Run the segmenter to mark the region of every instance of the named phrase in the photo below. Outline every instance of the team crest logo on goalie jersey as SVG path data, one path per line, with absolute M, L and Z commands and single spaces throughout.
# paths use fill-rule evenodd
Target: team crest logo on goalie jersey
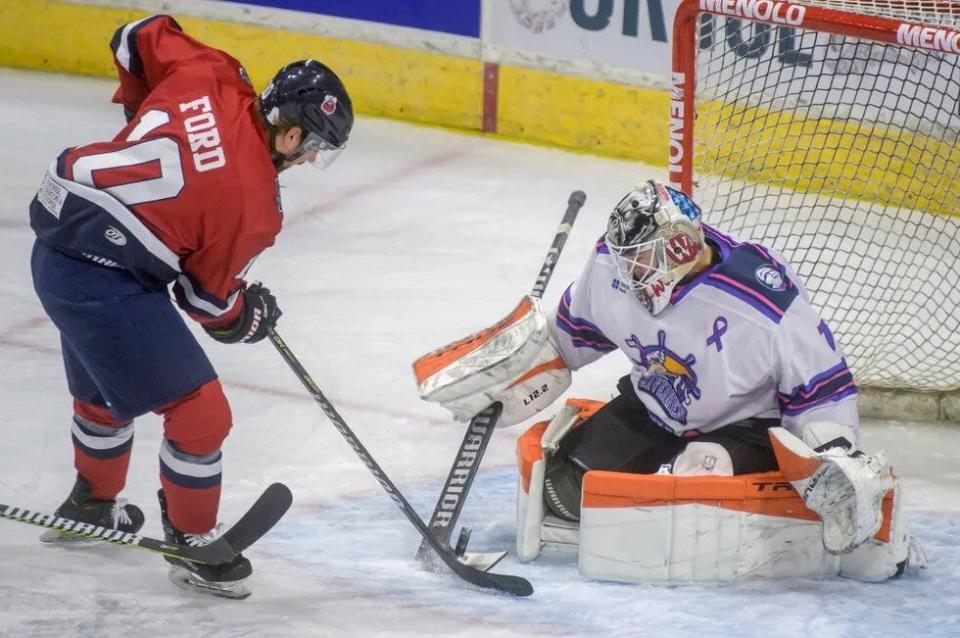
M 687 408 L 694 399 L 699 399 L 701 395 L 696 372 L 692 369 L 697 359 L 691 354 L 683 357 L 666 347 L 666 331 L 659 330 L 657 345 L 644 346 L 634 333 L 626 341 L 626 345 L 638 351 L 639 359 L 631 357 L 632 361 L 646 373 L 639 379 L 637 389 L 653 397 L 671 419 L 682 424 L 687 424 Z
M 782 291 L 786 289 L 786 284 L 783 276 L 781 272 L 772 266 L 764 264 L 758 267 L 755 271 L 755 276 L 758 281 L 769 289 L 776 291 Z

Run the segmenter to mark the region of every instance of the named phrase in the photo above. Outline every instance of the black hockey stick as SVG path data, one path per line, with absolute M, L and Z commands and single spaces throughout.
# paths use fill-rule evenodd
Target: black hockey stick
M 488 444 L 491 439 L 503 407 L 500 402 L 495 402 L 481 411 L 471 419 L 450 471 L 444 485 L 429 524 L 434 537 L 449 547 L 451 536 Z M 454 553 L 485 571 L 493 567 L 507 552 L 486 554 L 466 555 L 466 549 L 471 530 L 463 526 Z M 434 558 L 430 543 L 424 538 L 419 547 L 415 558 L 431 571 L 440 569 Z
M 268 333 L 269 338 L 280 354 L 318 404 L 324 413 L 408 519 L 431 545 L 440 557 L 455 574 L 466 581 L 479 587 L 496 589 L 516 596 L 528 596 L 534 592 L 528 580 L 515 576 L 489 573 L 477 570 L 460 562 L 450 548 L 436 540 L 410 504 L 362 444 L 281 338 L 274 328 L 269 328 Z
M 475 415 L 471 420 L 444 485 L 429 524 L 435 537 L 449 546 L 452 533 L 495 427 L 503 406 L 497 401 Z M 547 286 L 573 224 L 587 196 L 581 191 L 573 191 L 568 198 L 568 205 L 530 294 L 536 298 L 541 298 Z M 465 551 L 470 538 L 470 528 L 462 527 L 456 547 L 456 554 L 465 556 L 480 567 L 489 569 L 507 553 L 467 555 Z M 415 556 L 425 567 L 432 568 L 436 565 L 431 559 L 430 544 L 423 540 Z
M 281 483 L 274 483 L 265 490 L 250 509 L 226 533 L 209 545 L 197 547 L 173 543 L 115 529 L 98 526 L 14 506 L 0 504 L 0 518 L 26 523 L 94 540 L 109 542 L 122 546 L 146 550 L 192 562 L 214 565 L 228 562 L 254 542 L 275 525 L 291 505 L 292 497 L 289 489 Z
M 292 494 L 288 487 L 281 483 L 272 483 L 262 494 L 250 509 L 214 543 L 224 539 L 235 554 L 239 554 L 262 537 L 266 533 L 282 518 L 292 504 Z
M 568 205 L 554 238 L 545 258 L 539 274 L 530 296 L 538 298 L 542 297 L 573 224 L 581 208 L 585 202 L 586 196 L 584 192 L 579 190 L 571 193 L 568 199 Z

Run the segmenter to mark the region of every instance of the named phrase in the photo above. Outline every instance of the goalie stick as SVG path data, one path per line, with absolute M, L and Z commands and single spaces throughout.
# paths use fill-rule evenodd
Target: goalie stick
M 183 545 L 110 528 L 96 526 L 51 514 L 42 513 L 11 505 L 0 504 L 0 517 L 19 522 L 30 524 L 95 540 L 113 543 L 121 546 L 146 550 L 192 562 L 214 565 L 228 562 L 251 545 L 273 527 L 287 511 L 292 501 L 291 491 L 282 483 L 274 483 L 268 487 L 246 513 L 226 532 L 211 544 L 199 547 Z
M 452 533 L 495 427 L 503 406 L 496 401 L 471 419 L 450 471 L 442 489 L 429 524 L 435 538 L 449 546 Z M 586 198 L 585 193 L 578 190 L 570 194 L 567 207 L 531 292 L 532 297 L 541 298 L 547 286 L 573 224 Z M 455 552 L 461 556 L 463 561 L 485 570 L 489 569 L 505 556 L 506 552 L 475 554 L 465 552 L 471 532 L 469 528 L 461 527 Z M 424 539 L 418 548 L 416 559 L 429 570 L 435 570 L 439 568 L 430 549 L 431 545 Z
M 443 545 L 432 535 L 426 525 L 399 490 L 369 453 L 310 376 L 272 326 L 268 331 L 268 336 L 277 350 L 311 395 L 334 426 L 340 433 L 407 518 L 434 549 L 438 555 L 457 576 L 470 583 L 483 588 L 489 588 L 508 593 L 515 596 L 528 596 L 534 592 L 528 580 L 516 576 L 488 573 L 474 568 L 459 561 L 449 546 Z

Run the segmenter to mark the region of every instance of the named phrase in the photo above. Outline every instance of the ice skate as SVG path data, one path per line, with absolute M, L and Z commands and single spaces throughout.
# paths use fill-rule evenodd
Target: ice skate
M 169 576 L 173 583 L 183 589 L 230 599 L 242 599 L 248 597 L 251 592 L 247 581 L 252 572 L 251 563 L 241 554 L 237 554 L 231 561 L 222 564 L 212 565 L 191 562 L 165 556 L 165 560 L 171 564 Z M 223 530 L 221 524 L 205 534 L 190 534 L 181 532 L 174 527 L 167 517 L 166 499 L 163 490 L 158 490 L 158 498 L 160 502 L 164 532 L 166 540 L 180 544 L 198 547 L 209 544 L 218 538 Z
M 88 482 L 78 474 L 74 487 L 66 500 L 55 512 L 57 516 L 105 528 L 116 529 L 130 533 L 138 533 L 144 522 L 144 514 L 137 506 L 127 503 L 125 499 L 112 500 L 94 499 L 90 497 L 91 489 Z M 87 541 L 83 535 L 57 530 L 48 530 L 39 537 L 42 542 Z

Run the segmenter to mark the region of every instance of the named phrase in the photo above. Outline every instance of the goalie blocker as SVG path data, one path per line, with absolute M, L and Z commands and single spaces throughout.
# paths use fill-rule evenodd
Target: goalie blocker
M 791 483 L 798 469 L 794 459 L 785 471 L 729 476 L 679 476 L 587 471 L 583 479 L 579 525 L 550 515 L 543 503 L 545 456 L 552 453 L 563 436 L 603 406 L 602 402 L 571 399 L 551 421 L 537 423 L 523 434 L 516 445 L 519 468 L 516 551 L 523 562 L 535 560 L 546 543 L 578 546 L 578 566 L 584 577 L 629 582 L 720 582 L 751 578 L 774 578 L 840 576 L 874 583 L 899 575 L 908 563 L 921 568 L 926 563 L 920 549 L 912 543 L 900 505 L 900 484 L 893 476 L 880 502 L 882 522 L 874 534 L 851 551 L 839 555 L 825 549 L 821 517 L 806 505 Z M 784 447 L 777 437 L 774 443 L 782 468 Z M 780 428 L 771 428 L 771 436 L 788 434 Z
M 526 295 L 516 308 L 505 318 L 493 326 L 423 356 L 413 363 L 419 395 L 424 400 L 437 403 L 451 411 L 456 420 L 465 422 L 494 402 L 501 402 L 504 408 L 497 425 L 512 425 L 527 419 L 551 404 L 571 384 L 571 373 L 550 337 L 549 327 L 539 299 Z

